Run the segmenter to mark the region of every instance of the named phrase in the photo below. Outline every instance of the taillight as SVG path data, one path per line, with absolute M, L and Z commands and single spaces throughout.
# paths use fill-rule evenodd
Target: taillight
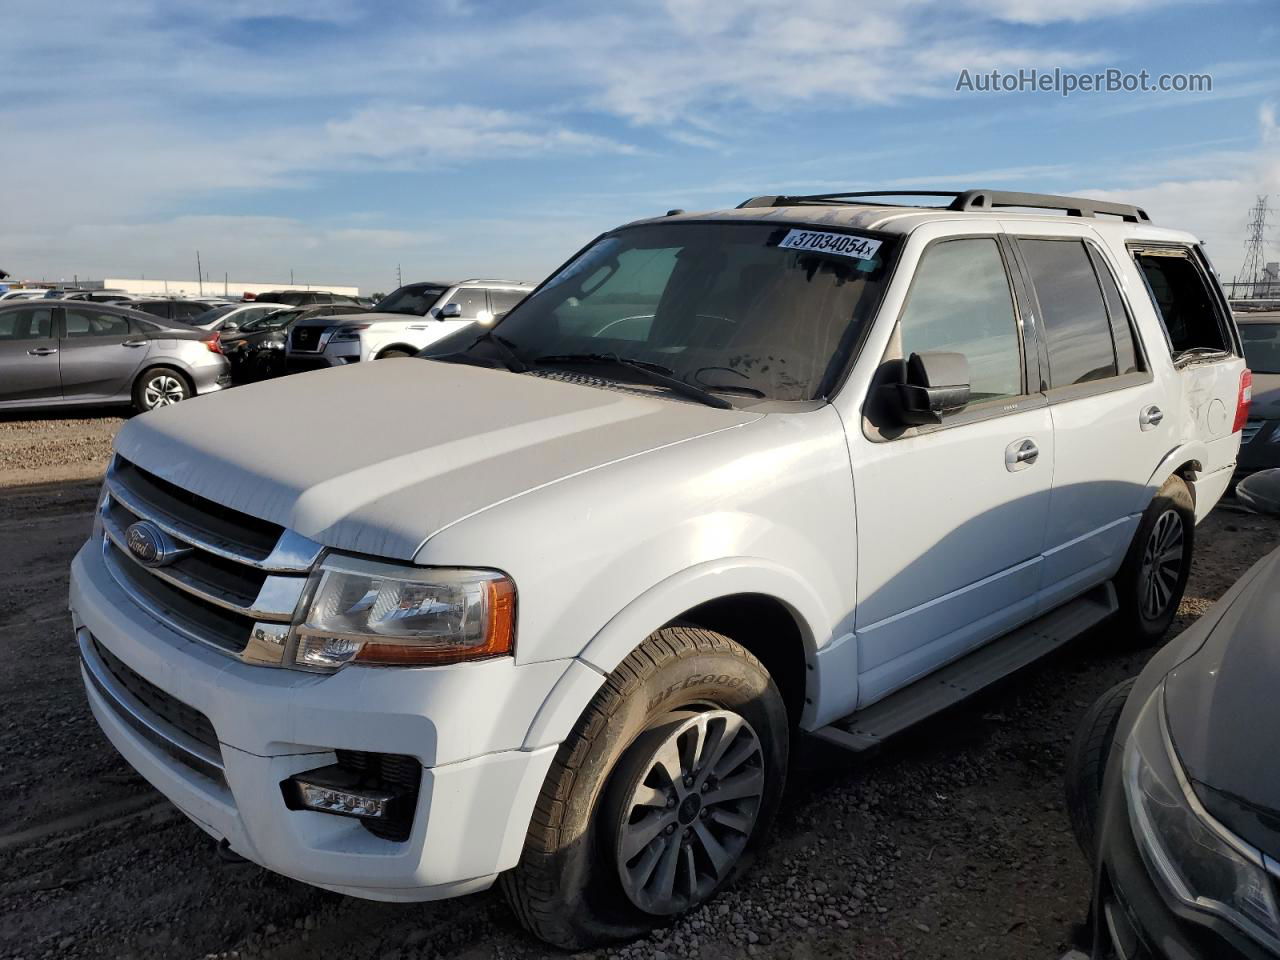
M 1237 407 L 1232 432 L 1234 433 L 1242 430 L 1246 424 L 1251 401 L 1252 373 L 1248 368 L 1241 373 Z
M 220 340 L 220 333 L 215 332 L 202 341 L 210 352 L 220 354 L 224 354 Z

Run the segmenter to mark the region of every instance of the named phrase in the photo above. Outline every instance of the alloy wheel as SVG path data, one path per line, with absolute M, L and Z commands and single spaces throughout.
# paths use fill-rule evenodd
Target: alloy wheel
M 1140 581 L 1142 592 L 1142 611 L 1147 620 L 1156 620 L 1165 613 L 1176 592 L 1183 562 L 1185 531 L 1182 515 L 1176 510 L 1168 509 L 1157 518 L 1144 549 Z
M 185 399 L 186 394 L 183 384 L 174 376 L 163 374 L 148 381 L 143 392 L 144 401 L 148 410 L 175 404 Z
M 638 768 L 642 774 L 626 799 L 616 842 L 617 865 L 624 892 L 637 907 L 653 915 L 674 915 L 709 897 L 734 869 L 750 838 L 764 795 L 765 775 L 762 746 L 755 732 L 745 718 L 728 710 L 709 710 L 691 716 L 670 730 Z

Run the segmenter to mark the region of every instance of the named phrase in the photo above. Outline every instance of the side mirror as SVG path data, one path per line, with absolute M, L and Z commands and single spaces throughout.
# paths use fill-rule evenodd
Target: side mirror
M 437 313 L 438 319 L 459 319 L 462 315 L 462 309 L 460 304 L 456 303 L 449 303 L 439 309 Z
M 941 422 L 943 415 L 963 409 L 970 401 L 970 382 L 967 359 L 963 354 L 948 352 L 912 353 L 907 362 L 906 382 L 897 385 L 901 420 L 910 425 L 935 424 Z
M 1237 501 L 1253 512 L 1264 515 L 1280 516 L 1280 468 L 1273 468 L 1254 473 L 1241 480 L 1236 487 L 1235 494 Z
M 233 320 L 229 320 L 224 322 L 221 328 L 222 332 L 233 332 L 239 330 L 239 324 Z

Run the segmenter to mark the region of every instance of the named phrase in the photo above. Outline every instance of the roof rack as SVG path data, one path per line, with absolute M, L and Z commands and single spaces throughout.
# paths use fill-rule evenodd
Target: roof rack
M 881 190 L 789 196 L 758 196 L 744 201 L 738 208 L 769 207 L 837 203 L 862 204 L 871 202 L 867 198 L 894 197 L 928 197 L 951 198 L 945 209 L 966 212 L 994 211 L 998 208 L 1019 207 L 1038 209 L 1060 210 L 1073 217 L 1094 217 L 1099 214 L 1117 216 L 1127 222 L 1151 222 L 1147 212 L 1136 205 L 1074 197 L 984 189 L 970 189 L 962 191 L 910 190 Z M 876 206 L 898 206 L 909 207 L 915 205 L 878 202 Z

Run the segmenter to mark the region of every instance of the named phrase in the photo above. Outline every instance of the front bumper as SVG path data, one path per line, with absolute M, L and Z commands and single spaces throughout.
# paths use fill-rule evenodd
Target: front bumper
M 107 737 L 132 766 L 206 832 L 246 858 L 276 872 L 334 891 L 380 900 L 428 900 L 481 890 L 518 860 L 535 801 L 557 747 L 522 748 L 536 714 L 571 663 L 563 661 L 519 666 L 509 660 L 427 669 L 348 668 L 328 676 L 243 664 L 174 633 L 134 604 L 114 582 L 92 540 L 72 563 L 70 602 L 90 707 Z M 280 784 L 293 774 L 334 763 L 336 749 L 408 754 L 424 765 L 410 838 L 399 843 L 372 835 L 357 820 L 286 808 Z M 182 741 L 183 731 L 110 682 L 110 673 L 92 640 L 138 676 L 181 704 L 206 716 L 216 735 L 216 744 L 205 749 L 213 768 L 192 762 L 164 739 Z
M 1102 830 L 1091 915 L 1094 960 L 1263 960 L 1274 956 L 1227 922 L 1211 914 L 1192 909 L 1170 897 L 1147 869 L 1133 835 L 1120 777 L 1110 770 L 1106 780 L 1100 818 Z M 1111 766 L 1119 766 L 1117 756 Z
M 362 346 L 360 341 L 329 342 L 327 336 L 323 342 L 323 348 L 318 352 L 295 351 L 290 350 L 287 355 L 287 367 L 290 372 L 300 372 L 337 366 L 342 366 L 360 361 L 362 356 Z

